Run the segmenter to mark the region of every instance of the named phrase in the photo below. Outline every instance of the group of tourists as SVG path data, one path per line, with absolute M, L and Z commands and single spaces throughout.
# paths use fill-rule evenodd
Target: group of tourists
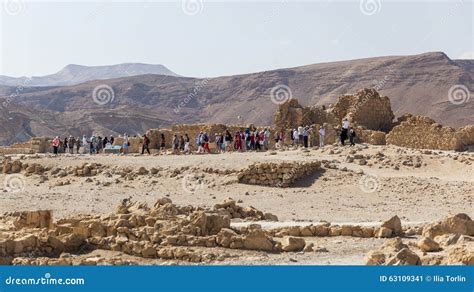
M 192 146 L 191 139 L 187 133 L 179 136 L 175 133 L 171 142 L 172 150 L 174 154 L 184 153 L 185 154 L 189 154 L 194 150 L 197 154 L 211 153 L 211 149 L 210 145 L 212 139 L 215 144 L 214 151 L 217 153 L 223 153 L 233 151 L 237 151 L 241 152 L 246 151 L 263 151 L 269 149 L 270 132 L 268 128 L 260 129 L 252 128 L 248 127 L 243 131 L 237 131 L 233 134 L 228 130 L 215 134 L 213 140 L 206 131 L 200 131 L 194 139 L 195 147 Z M 165 150 L 165 138 L 164 134 L 161 134 L 160 150 Z M 142 155 L 144 152 L 142 148 Z
M 340 133 L 340 143 L 343 147 L 345 145 L 345 141 L 349 138 L 350 146 L 354 146 L 355 144 L 354 139 L 355 141 L 356 134 L 355 130 L 351 127 L 350 128 L 350 123 L 348 119 L 346 118 L 344 118 L 342 122 L 342 125 Z
M 83 154 L 87 153 L 94 154 L 101 153 L 103 149 L 109 145 L 113 145 L 114 141 L 114 136 L 106 137 L 102 138 L 101 136 L 97 136 L 93 135 L 89 138 L 83 135 L 82 139 L 79 137 L 75 137 L 71 136 L 61 139 L 61 137 L 57 136 L 52 140 L 53 153 L 57 155 L 57 154 L 61 153 L 78 154 Z
M 214 152 L 219 153 L 231 152 L 264 151 L 269 150 L 271 131 L 267 128 L 258 129 L 254 127 L 249 127 L 244 130 L 240 130 L 233 133 L 228 129 L 222 132 L 215 133 L 212 140 L 210 136 L 206 131 L 199 132 L 194 139 L 194 147 L 191 139 L 187 133 L 183 135 L 174 134 L 171 141 L 172 154 L 190 154 L 194 152 L 198 154 L 211 153 L 210 143 L 215 143 Z M 54 154 L 62 153 L 79 154 L 86 154 L 84 153 L 96 154 L 104 152 L 104 149 L 112 147 L 115 140 L 113 136 L 103 138 L 100 136 L 92 135 L 90 138 L 83 135 L 82 139 L 78 137 L 69 136 L 62 139 L 58 136 L 53 139 L 52 144 Z M 291 146 L 307 148 L 311 147 L 310 142 L 313 131 L 313 127 L 300 125 L 300 126 L 289 130 L 289 136 L 291 140 Z M 350 125 L 349 119 L 345 118 L 342 122 L 339 135 L 341 145 L 344 146 L 348 138 L 351 146 L 355 145 L 356 132 Z M 284 147 L 284 142 L 287 134 L 284 129 L 274 134 L 275 149 L 280 149 Z M 151 142 L 149 132 L 143 135 L 141 154 L 151 154 L 150 150 Z M 118 147 L 122 153 L 127 154 L 130 146 L 130 137 L 124 132 L 122 144 Z M 319 147 L 324 147 L 326 138 L 326 130 L 324 125 L 319 127 Z M 161 151 L 166 151 L 166 140 L 165 135 L 161 132 L 158 145 L 153 145 Z

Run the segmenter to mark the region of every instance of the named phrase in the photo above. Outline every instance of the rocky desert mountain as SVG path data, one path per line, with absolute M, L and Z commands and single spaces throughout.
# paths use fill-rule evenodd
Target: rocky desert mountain
M 396 117 L 406 113 L 429 116 L 441 124 L 458 127 L 474 123 L 474 100 L 467 95 L 462 103 L 454 104 L 448 100 L 449 89 L 456 85 L 463 85 L 473 92 L 474 60 L 453 60 L 440 51 L 410 56 L 392 56 L 326 63 L 240 75 L 201 79 L 175 76 L 151 74 L 85 82 L 77 85 L 46 87 L 28 85 L 19 87 L 9 86 L 0 87 L 0 93 L 6 100 L 0 118 L 0 144 L 10 144 L 16 141 L 26 140 L 29 136 L 81 134 L 94 132 L 106 135 L 126 132 L 130 134 L 142 133 L 150 128 L 165 127 L 172 124 L 202 122 L 269 125 L 278 105 L 271 98 L 272 89 L 282 85 L 288 86 L 291 96 L 296 99 L 304 106 L 331 104 L 341 95 L 355 92 L 362 88 L 374 88 L 380 93 L 389 97 Z M 98 89 L 113 89 L 98 100 L 93 98 L 93 91 Z
M 125 63 L 121 64 L 104 66 L 85 66 L 72 64 L 68 65 L 58 72 L 57 73 L 45 76 L 25 77 L 16 77 L 0 76 L 0 85 L 13 86 L 18 86 L 21 84 L 31 86 L 55 86 L 74 85 L 93 80 L 100 80 L 148 74 L 154 74 L 175 76 L 179 76 L 163 65 L 156 65 L 136 63 Z

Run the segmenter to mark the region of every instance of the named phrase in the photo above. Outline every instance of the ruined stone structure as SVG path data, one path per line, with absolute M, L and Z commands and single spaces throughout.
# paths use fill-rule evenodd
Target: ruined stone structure
M 292 162 L 270 163 L 258 163 L 250 165 L 249 167 L 241 171 L 238 175 L 238 179 L 240 183 L 262 185 L 277 187 L 288 187 L 297 181 L 310 175 L 321 168 L 321 164 L 319 161 L 313 161 L 309 162 Z
M 26 142 L 14 144 L 8 147 L 0 147 L 0 154 L 26 154 L 43 153 L 48 152 L 51 145 L 51 139 L 44 137 L 36 137 Z
M 302 107 L 297 100 L 292 99 L 280 106 L 275 115 L 274 120 L 277 129 L 288 128 L 294 128 L 304 124 L 304 126 L 313 124 L 328 125 L 335 127 L 340 126 L 342 119 L 348 118 L 353 125 L 361 126 L 366 129 L 386 132 L 391 129 L 394 116 L 391 107 L 389 98 L 385 96 L 381 97 L 376 90 L 367 88 L 359 91 L 354 95 L 344 95 L 340 97 L 335 104 L 328 107 L 323 106 L 319 107 Z
M 474 125 L 469 125 L 459 129 L 456 133 L 456 137 L 460 139 L 465 148 L 471 150 L 469 151 L 474 151 Z
M 474 126 L 468 126 L 457 131 L 450 127 L 444 127 L 428 117 L 414 116 L 408 114 L 399 118 L 399 125 L 394 127 L 387 136 L 387 143 L 404 147 L 423 149 L 455 150 L 460 151 L 465 150 L 468 146 L 473 144 L 474 140 Z
M 331 107 L 330 111 L 336 118 L 340 122 L 343 118 L 347 118 L 353 123 L 371 130 L 375 130 L 387 132 L 391 129 L 394 118 L 389 98 L 386 96 L 380 96 L 378 92 L 374 89 L 365 88 L 359 91 L 354 95 L 342 95 L 335 104 Z
M 319 145 L 319 138 L 318 131 L 320 126 L 324 127 L 326 131 L 325 144 L 331 144 L 337 142 L 341 123 L 344 118 L 348 118 L 352 125 L 356 130 L 358 142 L 380 145 L 385 145 L 385 132 L 391 129 L 394 117 L 390 104 L 389 98 L 385 96 L 381 97 L 375 89 L 364 89 L 359 91 L 354 95 L 347 95 L 341 96 L 335 104 L 328 107 L 322 106 L 302 107 L 296 99 L 292 99 L 281 105 L 275 114 L 274 119 L 277 130 L 296 128 L 301 125 L 306 126 L 311 126 L 312 130 L 312 134 L 310 138 L 311 145 Z M 290 139 L 288 133 L 287 143 Z

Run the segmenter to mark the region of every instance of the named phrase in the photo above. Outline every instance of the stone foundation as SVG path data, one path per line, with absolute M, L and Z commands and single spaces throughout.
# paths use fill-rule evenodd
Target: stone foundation
M 305 178 L 320 169 L 321 165 L 320 161 L 315 161 L 311 162 L 292 162 L 270 163 L 256 163 L 241 171 L 238 175 L 238 180 L 240 183 L 270 186 L 275 187 L 289 187 L 298 180 Z

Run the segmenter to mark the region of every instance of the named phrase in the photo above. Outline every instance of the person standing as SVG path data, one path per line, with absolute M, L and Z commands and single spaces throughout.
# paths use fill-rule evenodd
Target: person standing
M 162 132 L 161 134 L 160 149 L 160 151 L 164 151 L 166 148 L 165 136 Z
M 351 127 L 349 133 L 350 146 L 355 146 L 355 144 L 354 139 L 355 141 L 356 134 L 355 130 Z
M 207 132 L 204 132 L 203 134 L 204 150 L 205 152 L 210 153 L 211 153 L 209 146 L 209 136 Z
M 199 153 L 199 154 L 203 152 L 203 136 L 202 138 L 203 134 L 201 130 L 197 135 L 196 137 L 197 153 Z
M 108 138 L 107 137 L 106 135 L 103 140 L 102 145 L 105 153 L 105 148 L 108 146 L 109 142 Z
M 325 128 L 322 126 L 320 126 L 319 131 L 319 145 L 320 147 L 324 147 L 325 137 Z
M 172 145 L 173 154 L 179 154 L 179 139 L 176 134 L 173 136 Z
M 89 143 L 85 135 L 83 135 L 82 143 L 83 149 L 83 154 L 86 154 L 87 153 L 87 149 L 86 148 L 89 144 Z
M 224 140 L 224 147 L 225 151 L 231 151 L 232 149 L 232 144 L 233 140 L 232 135 L 229 130 L 226 130 Z
M 264 130 L 263 137 L 264 135 L 264 140 L 263 145 L 265 150 L 268 150 L 269 148 L 270 134 L 271 134 L 269 130 L 270 129 L 265 128 Z
M 307 125 L 303 130 L 303 142 L 304 148 L 308 148 L 309 132 L 309 128 Z
M 75 139 L 73 136 L 69 136 L 68 145 L 68 151 L 71 155 L 72 154 L 74 153 Z
M 62 147 L 63 145 L 63 151 L 64 153 L 68 153 L 68 146 L 69 146 L 68 142 L 68 138 L 66 137 L 65 136 L 64 141 Z
M 298 134 L 298 138 L 300 146 L 304 141 L 304 129 L 303 125 L 300 125 L 297 130 Z
M 298 146 L 299 144 L 299 137 L 297 129 L 293 129 L 293 134 L 292 132 L 293 138 L 293 140 L 294 146 Z
M 190 147 L 190 139 L 187 133 L 185 133 L 184 140 L 184 152 L 185 154 L 189 154 L 191 152 Z
M 53 139 L 52 143 L 53 149 L 53 153 L 56 155 L 58 155 L 58 151 L 60 144 L 60 140 L 58 136 L 57 136 Z
M 151 154 L 149 148 L 150 139 L 148 137 L 146 133 L 145 133 L 143 137 L 142 151 L 141 154 L 143 155 L 145 151 L 146 150 L 149 155 Z
M 76 146 L 75 144 L 76 148 L 76 153 L 79 154 L 80 154 L 79 151 L 80 153 L 81 142 L 80 137 L 77 137 L 75 140 Z
M 236 151 L 242 152 L 242 137 L 240 132 L 236 132 L 234 137 L 235 143 L 234 141 L 235 146 L 234 147 Z
M 123 153 L 126 154 L 128 153 L 129 145 L 130 147 L 129 137 L 127 133 L 124 133 L 124 138 L 122 147 L 123 149 Z
M 344 118 L 342 122 L 342 126 L 340 138 L 341 142 L 341 145 L 344 146 L 345 144 L 345 140 L 347 140 L 348 136 L 349 126 L 350 124 L 348 119 L 346 118 Z

